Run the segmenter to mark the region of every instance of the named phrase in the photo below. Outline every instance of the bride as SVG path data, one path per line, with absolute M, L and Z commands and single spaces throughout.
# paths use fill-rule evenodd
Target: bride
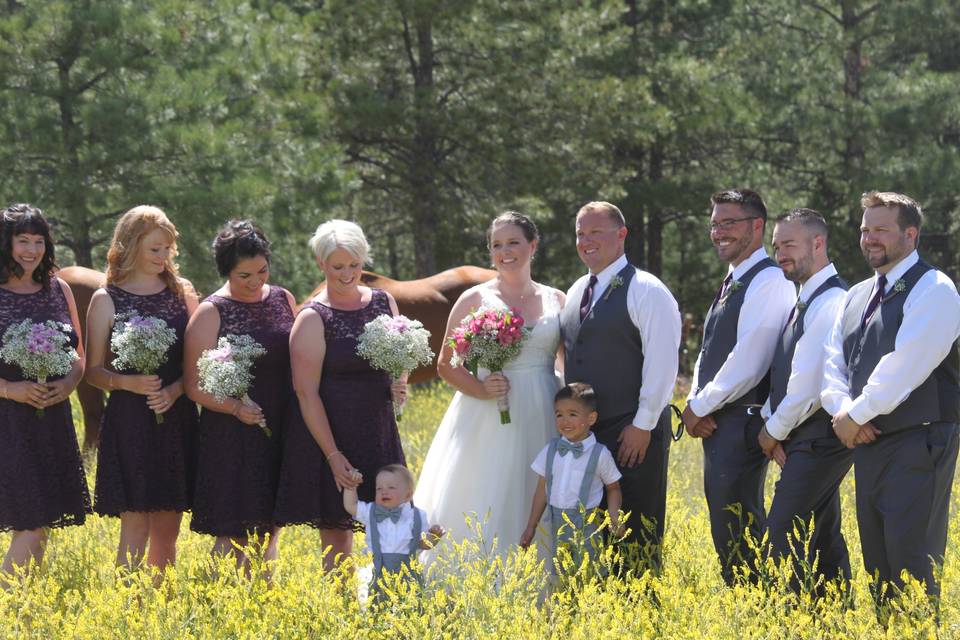
M 414 503 L 449 530 L 449 538 L 455 543 L 475 536 L 475 527 L 482 526 L 481 541 L 484 551 L 503 555 L 516 544 L 525 527 L 538 478 L 529 465 L 547 441 L 555 435 L 553 398 L 560 384 L 553 367 L 560 358 L 559 314 L 564 304 L 564 293 L 531 280 L 531 263 L 540 237 L 532 220 L 516 212 L 505 212 L 494 219 L 487 231 L 488 246 L 497 277 L 464 292 L 451 310 L 446 333 L 448 337 L 466 315 L 481 306 L 516 308 L 531 331 L 518 357 L 498 373 L 489 374 L 481 369 L 476 377 L 464 368 L 450 365 L 451 349 L 445 342 L 438 363 L 439 376 L 458 390 L 447 410 L 427 454 L 414 497 Z M 501 426 L 496 398 L 507 395 L 512 422 Z M 473 528 L 466 523 L 467 516 L 474 524 Z

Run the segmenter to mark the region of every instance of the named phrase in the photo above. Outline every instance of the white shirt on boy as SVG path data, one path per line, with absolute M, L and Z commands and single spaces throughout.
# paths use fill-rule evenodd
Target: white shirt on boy
M 590 456 L 591 450 L 594 446 L 604 446 L 599 444 L 592 433 L 582 441 L 584 453 L 577 459 L 572 452 L 562 456 L 557 451 L 553 464 L 553 481 L 551 495 L 547 497 L 549 504 L 555 508 L 566 509 L 577 508 L 579 504 L 579 492 Z M 603 495 L 603 487 L 619 480 L 622 476 L 609 450 L 605 446 L 599 457 L 596 472 L 592 481 L 585 510 L 599 506 Z M 538 454 L 531 466 L 538 475 L 545 476 L 548 444 Z
M 389 517 L 377 523 L 380 540 L 381 553 L 388 553 L 409 554 L 411 545 L 413 533 L 414 508 L 409 501 L 401 504 L 401 516 L 395 524 Z M 366 527 L 368 531 L 367 538 L 369 547 L 369 526 L 373 503 L 358 501 L 355 519 Z M 422 530 L 426 532 L 429 528 L 428 517 L 424 510 L 417 508 L 420 513 Z M 418 537 L 421 532 L 417 532 Z

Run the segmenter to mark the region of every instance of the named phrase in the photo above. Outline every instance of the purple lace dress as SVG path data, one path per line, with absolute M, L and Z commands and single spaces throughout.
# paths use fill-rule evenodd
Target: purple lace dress
M 206 298 L 218 309 L 220 317 L 219 338 L 228 334 L 248 334 L 266 349 L 267 353 L 255 362 L 252 372 L 256 376 L 248 395 L 261 407 L 272 436 L 268 437 L 257 425 L 247 425 L 229 414 L 205 409 L 201 411 L 197 450 L 197 469 L 191 530 L 218 536 L 240 537 L 266 533 L 272 530 L 282 432 L 287 410 L 294 397 L 292 390 L 288 341 L 294 318 L 285 290 L 271 285 L 267 298 L 259 302 L 246 303 L 215 295 Z
M 56 528 L 84 523 L 86 513 L 90 513 L 90 502 L 69 400 L 46 408 L 43 417 L 37 417 L 34 406 L 0 398 L 0 531 L 36 529 L 42 527 Z M 31 294 L 19 294 L 0 288 L 0 337 L 9 326 L 28 318 L 35 322 L 51 320 L 72 325 L 67 303 L 58 278 L 51 278 L 49 291 L 41 291 Z M 24 380 L 20 368 L 0 360 L 0 377 L 13 383 Z M 78 342 L 76 333 L 71 330 L 71 343 L 75 348 Z
M 122 512 L 187 511 L 192 504 L 193 474 L 193 445 L 197 423 L 197 406 L 183 394 L 164 415 L 164 422 L 158 425 L 144 395 L 118 390 L 110 393 L 101 425 L 100 445 L 98 456 L 94 510 L 100 515 L 117 516 Z M 133 294 L 110 284 L 106 289 L 113 301 L 116 313 L 135 312 L 140 315 L 160 318 L 176 331 L 177 340 L 168 353 L 167 359 L 157 373 L 165 387 L 182 377 L 183 339 L 188 317 L 185 303 L 174 291 L 167 289 L 152 295 Z M 106 362 L 112 362 L 115 354 L 110 353 Z
M 392 314 L 385 291 L 374 289 L 371 302 L 364 308 L 351 311 L 335 309 L 314 301 L 304 306 L 317 312 L 324 322 L 326 349 L 319 392 L 337 446 L 365 478 L 358 491 L 361 500 L 373 503 L 375 495 L 375 476 L 378 469 L 388 464 L 405 462 L 391 401 L 389 375 L 374 369 L 356 353 L 357 341 L 366 323 L 383 314 Z M 295 402 L 286 434 L 277 500 L 276 520 L 281 524 L 307 524 L 319 529 L 349 529 L 358 527 L 343 508 L 342 497 L 336 486 L 332 472 L 321 449 L 310 433 Z

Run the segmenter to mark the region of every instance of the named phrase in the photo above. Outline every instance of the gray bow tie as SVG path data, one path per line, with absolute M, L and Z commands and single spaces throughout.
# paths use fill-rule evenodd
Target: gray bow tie
M 402 507 L 387 508 L 375 503 L 373 510 L 373 515 L 377 522 L 379 523 L 388 518 L 395 524 L 399 521 L 402 511 Z
M 557 449 L 561 457 L 565 456 L 567 453 L 572 452 L 575 459 L 576 459 L 582 456 L 584 451 L 584 447 L 582 442 L 578 442 L 573 445 L 565 440 L 561 440 L 558 445 Z

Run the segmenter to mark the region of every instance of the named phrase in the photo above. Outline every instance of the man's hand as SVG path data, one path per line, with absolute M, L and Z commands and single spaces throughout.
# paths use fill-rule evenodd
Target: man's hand
M 688 404 L 683 412 L 681 419 L 689 435 L 693 437 L 702 438 L 707 438 L 712 436 L 717 427 L 715 420 L 710 414 L 702 418 L 696 415 Z
M 782 468 L 786 461 L 786 455 L 781 442 L 772 437 L 764 426 L 758 434 L 758 442 L 764 454 L 769 460 L 773 460 Z
M 834 416 L 832 423 L 834 431 L 843 444 L 849 448 L 854 448 L 860 444 L 868 444 L 876 440 L 880 432 L 875 426 L 868 422 L 863 425 L 857 423 L 845 412 L 841 412 Z
M 651 440 L 651 431 L 639 428 L 632 425 L 627 425 L 621 432 L 618 438 L 618 463 L 623 467 L 633 467 L 642 463 L 644 459 Z

